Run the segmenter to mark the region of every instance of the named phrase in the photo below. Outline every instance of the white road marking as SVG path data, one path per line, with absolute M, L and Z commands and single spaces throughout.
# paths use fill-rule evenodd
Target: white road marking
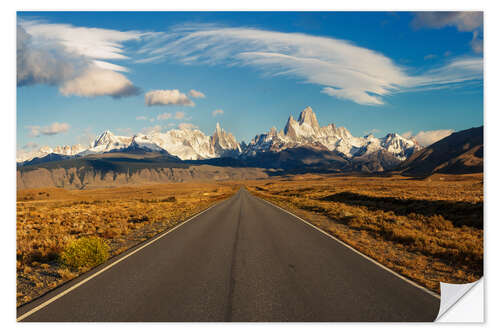
M 273 206 L 291 215 L 304 223 L 336 241 L 341 244 L 368 260 L 392 274 L 401 279 L 405 281 L 415 287 L 418 288 L 432 296 L 440 300 L 440 295 L 426 288 L 403 276 L 368 256 L 339 239 L 318 227 L 296 215 L 272 203 L 257 196 L 254 196 L 264 202 Z
M 104 267 L 100 270 L 76 284 L 58 294 L 27 312 L 20 316 L 16 319 L 18 322 L 26 318 L 34 313 L 38 311 L 82 285 L 92 279 L 101 274 L 115 265 L 129 257 L 137 252 L 150 245 L 162 238 L 166 235 L 180 227 L 193 219 L 213 208 L 235 196 L 234 195 L 229 198 L 213 205 L 183 222 L 177 225 L 173 228 L 168 230 L 162 234 L 154 238 L 140 247 L 128 254 Z

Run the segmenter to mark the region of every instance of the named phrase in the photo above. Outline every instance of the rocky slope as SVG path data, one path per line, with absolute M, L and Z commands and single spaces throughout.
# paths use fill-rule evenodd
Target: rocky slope
M 404 175 L 415 176 L 426 176 L 435 173 L 464 174 L 469 173 L 478 173 L 483 172 L 483 126 L 454 133 L 447 137 L 440 140 L 420 151 L 401 164 L 398 168 Z
M 157 153 L 145 153 L 140 155 L 120 152 L 121 153 L 107 153 L 71 159 L 47 162 L 42 164 L 22 166 L 17 169 L 17 189 L 52 187 L 79 189 L 142 184 L 194 181 L 236 180 L 268 178 L 268 172 L 260 168 L 242 168 L 222 167 L 206 165 L 190 165 L 168 155 Z

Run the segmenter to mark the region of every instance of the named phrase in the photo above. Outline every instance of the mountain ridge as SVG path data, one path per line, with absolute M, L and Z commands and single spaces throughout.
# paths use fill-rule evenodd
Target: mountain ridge
M 140 133 L 130 136 L 118 136 L 108 130 L 102 133 L 87 147 L 81 145 L 57 147 L 53 149 L 49 147 L 43 147 L 30 155 L 25 154 L 17 159 L 18 165 L 39 163 L 44 161 L 43 157 L 51 154 L 50 160 L 62 159 L 83 157 L 87 155 L 111 152 L 131 152 L 136 151 L 161 152 L 185 161 L 206 160 L 228 157 L 245 160 L 254 159 L 264 153 L 278 153 L 285 150 L 295 148 L 303 148 L 333 152 L 349 162 L 371 163 L 370 170 L 382 171 L 398 162 L 405 161 L 416 152 L 423 148 L 414 140 L 406 138 L 396 133 L 389 133 L 385 136 L 377 138 L 372 135 L 367 135 L 363 137 L 355 137 L 346 128 L 332 123 L 321 127 L 312 108 L 308 106 L 300 114 L 296 121 L 292 114 L 290 115 L 283 129 L 278 131 L 274 126 L 268 132 L 256 135 L 249 143 L 238 143 L 232 133 L 226 131 L 217 123 L 214 133 L 210 136 L 205 135 L 201 130 L 194 128 L 180 128 L 162 132 L 157 131 L 144 134 Z M 382 160 L 375 161 L 378 155 Z
M 483 153 L 484 127 L 482 126 L 453 133 L 449 136 L 438 141 L 418 152 L 405 161 L 396 169 L 404 175 L 409 176 L 428 176 L 434 173 L 463 174 L 483 172 Z

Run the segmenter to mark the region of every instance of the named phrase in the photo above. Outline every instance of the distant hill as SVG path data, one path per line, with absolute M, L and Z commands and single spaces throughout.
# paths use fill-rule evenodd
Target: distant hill
M 417 152 L 404 162 L 397 168 L 403 175 L 412 176 L 427 176 L 434 173 L 459 174 L 478 173 L 483 172 L 483 126 L 479 127 L 473 128 L 454 133 Z
M 53 159 L 36 164 L 17 166 L 17 189 L 49 187 L 59 187 L 71 189 L 78 189 L 129 185 L 138 184 L 163 183 L 191 181 L 230 180 L 258 179 L 270 177 L 265 169 L 253 168 L 244 168 L 222 167 L 206 165 L 192 165 L 182 161 L 178 158 L 161 152 L 149 152 L 136 150 L 128 152 L 112 152 L 68 159 Z

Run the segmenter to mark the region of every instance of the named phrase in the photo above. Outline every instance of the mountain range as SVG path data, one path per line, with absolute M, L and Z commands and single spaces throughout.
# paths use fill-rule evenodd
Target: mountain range
M 109 131 L 102 133 L 87 148 L 80 145 L 51 148 L 45 147 L 33 153 L 31 159 L 18 161 L 17 176 L 17 188 L 58 187 L 79 189 L 118 185 L 192 181 L 261 179 L 276 175 L 311 173 L 370 173 L 397 174 L 413 177 L 426 177 L 435 173 L 465 174 L 483 172 L 483 126 L 454 133 L 424 148 L 414 140 L 392 133 L 378 139 L 373 136 L 355 137 L 345 128 L 331 124 L 321 128 L 312 109 L 306 107 L 297 120 L 290 116 L 283 130 L 272 128 L 266 133 L 255 136 L 248 144 L 238 143 L 232 134 L 225 131 L 217 124 L 214 134 L 209 137 L 199 130 L 186 128 L 131 136 L 117 136 Z
M 284 128 L 279 131 L 274 127 L 266 133 L 257 135 L 247 144 L 243 142 L 239 143 L 231 133 L 227 132 L 217 123 L 215 131 L 210 137 L 198 129 L 188 128 L 172 129 L 166 132 L 139 133 L 132 136 L 118 136 L 109 131 L 102 133 L 88 146 L 79 145 L 56 147 L 43 147 L 36 151 L 18 155 L 17 162 L 21 165 L 27 165 L 110 152 L 158 152 L 186 161 L 197 161 L 230 158 L 239 160 L 241 164 L 255 164 L 260 157 L 284 155 L 278 153 L 292 149 L 306 155 L 324 155 L 344 162 L 355 165 L 354 169 L 362 171 L 383 171 L 406 160 L 422 148 L 415 140 L 406 138 L 396 133 L 390 133 L 380 138 L 369 135 L 362 137 L 355 137 L 344 127 L 338 127 L 334 123 L 320 128 L 316 115 L 311 107 L 307 107 L 300 114 L 297 121 L 291 115 Z

